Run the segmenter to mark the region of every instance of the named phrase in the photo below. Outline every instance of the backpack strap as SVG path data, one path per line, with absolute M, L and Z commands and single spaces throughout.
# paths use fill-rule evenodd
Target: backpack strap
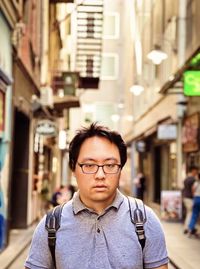
M 132 215 L 132 211 L 130 202 L 130 198 L 128 197 L 127 197 L 128 201 L 129 210 L 131 222 L 135 225 L 135 230 L 138 237 L 139 242 L 141 246 L 142 250 L 144 249 L 146 240 L 144 227 L 144 223 L 145 223 L 147 219 L 146 216 L 146 212 L 144 204 L 141 200 L 139 200 L 143 207 L 143 210 L 142 210 L 139 208 L 137 199 L 134 198 L 136 208 L 134 210 Z
M 46 218 L 45 227 L 48 232 L 48 244 L 51 254 L 54 266 L 56 268 L 55 250 L 56 242 L 56 231 L 60 228 L 61 216 L 62 210 L 65 203 L 61 204 L 63 205 L 59 205 L 47 212 Z

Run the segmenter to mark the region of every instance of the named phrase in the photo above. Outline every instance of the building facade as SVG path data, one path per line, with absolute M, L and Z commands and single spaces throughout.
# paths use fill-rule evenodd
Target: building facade
M 199 95 L 189 96 L 184 93 L 184 77 L 185 71 L 192 70 L 198 70 L 199 39 L 196 31 L 199 19 L 199 1 L 150 1 L 146 0 L 141 4 L 132 1 L 135 9 L 135 16 L 137 24 L 138 38 L 140 42 L 142 54 L 142 58 L 140 57 L 142 68 L 141 74 L 137 72 L 137 78 L 132 82 L 136 85 L 138 81 L 143 86 L 143 90 L 140 95 L 135 96 L 132 104 L 134 108 L 134 123 L 129 131 L 126 135 L 126 139 L 133 150 L 134 162 L 132 162 L 133 176 L 137 171 L 141 170 L 147 175 L 147 200 L 160 203 L 162 190 L 180 190 L 182 187 L 182 182 L 189 166 L 194 164 L 199 166 L 198 147 L 199 139 L 197 133 L 198 126 L 199 100 Z M 167 58 L 159 63 L 153 63 L 148 57 L 153 48 L 163 52 L 164 51 Z M 137 62 L 138 58 L 136 54 L 134 59 L 135 67 L 135 71 L 137 71 Z M 187 135 L 192 132 L 194 136 Z

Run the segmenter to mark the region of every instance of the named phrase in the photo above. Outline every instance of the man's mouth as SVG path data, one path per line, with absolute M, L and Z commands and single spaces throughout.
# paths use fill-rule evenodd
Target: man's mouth
M 93 187 L 98 190 L 103 190 L 107 189 L 107 186 L 103 185 L 97 185 Z

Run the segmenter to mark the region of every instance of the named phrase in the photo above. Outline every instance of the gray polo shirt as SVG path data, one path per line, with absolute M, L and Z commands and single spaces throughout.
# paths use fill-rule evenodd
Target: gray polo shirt
M 167 263 L 168 259 L 163 231 L 157 217 L 149 207 L 146 207 L 147 221 L 144 226 L 146 238 L 146 243 L 143 252 L 137 237 L 134 226 L 130 219 L 128 200 L 123 194 L 118 191 L 116 197 L 112 204 L 100 215 L 96 214 L 93 210 L 86 208 L 79 198 L 79 193 L 75 193 L 73 200 L 69 201 L 63 208 L 61 222 L 61 228 L 57 231 L 56 254 L 57 269 L 142 269 L 144 259 L 145 268 L 155 268 Z M 31 269 L 46 268 L 53 268 L 51 255 L 48 247 L 47 238 L 47 232 L 45 229 L 45 216 L 35 230 L 28 258 L 25 263 L 26 267 Z M 135 206 L 135 202 L 131 202 L 131 206 L 134 211 Z

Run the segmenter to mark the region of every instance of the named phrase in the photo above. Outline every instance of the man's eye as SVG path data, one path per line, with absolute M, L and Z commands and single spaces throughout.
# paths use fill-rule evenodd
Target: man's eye
M 106 167 L 109 168 L 114 168 L 115 166 L 115 164 L 106 164 Z

